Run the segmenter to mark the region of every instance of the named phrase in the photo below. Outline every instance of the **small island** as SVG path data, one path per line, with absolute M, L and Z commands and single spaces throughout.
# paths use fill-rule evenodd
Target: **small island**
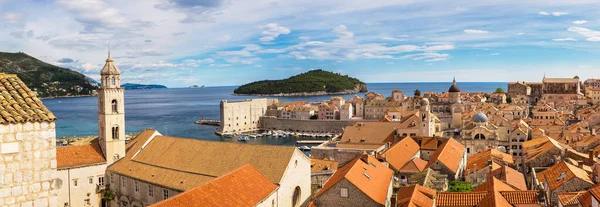
M 367 92 L 367 87 L 365 83 L 355 78 L 320 69 L 317 69 L 302 73 L 283 80 L 268 80 L 258 81 L 243 85 L 234 90 L 234 95 L 247 95 L 270 96 L 304 96 L 327 95 L 333 95 L 352 94 L 362 92 Z
M 126 84 L 122 84 L 121 87 L 127 89 L 127 90 L 134 89 L 152 89 L 163 88 L 167 88 L 167 87 L 163 85 L 147 84 L 149 85 L 143 84 L 125 83 Z

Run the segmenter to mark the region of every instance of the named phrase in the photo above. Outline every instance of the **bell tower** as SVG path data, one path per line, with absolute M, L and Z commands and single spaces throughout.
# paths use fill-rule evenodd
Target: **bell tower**
M 110 55 L 110 49 L 105 64 L 101 71 L 101 88 L 97 89 L 98 97 L 98 123 L 99 143 L 106 160 L 109 165 L 115 162 L 119 159 L 125 157 L 125 124 L 124 101 L 124 89 L 120 87 L 120 72 Z

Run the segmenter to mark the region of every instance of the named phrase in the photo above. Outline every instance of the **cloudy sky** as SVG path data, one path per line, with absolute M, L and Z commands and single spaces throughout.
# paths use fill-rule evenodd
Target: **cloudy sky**
M 450 81 L 454 75 L 460 81 L 539 81 L 545 73 L 547 77 L 600 77 L 600 3 L 596 0 L 486 0 L 459 1 L 429 0 L 327 0 L 312 1 L 300 0 L 98 0 L 0 0 L 0 43 L 2 50 L 12 52 L 22 51 L 47 62 L 77 70 L 96 79 L 107 55 L 107 46 L 109 42 L 112 55 L 121 70 L 125 82 L 162 84 L 172 87 L 184 87 L 194 84 L 211 86 L 236 85 L 258 80 L 283 78 L 312 69 L 320 68 L 356 77 L 366 82 Z

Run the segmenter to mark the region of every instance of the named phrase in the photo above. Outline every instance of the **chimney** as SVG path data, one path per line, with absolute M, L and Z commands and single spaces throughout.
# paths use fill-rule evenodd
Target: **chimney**
M 580 160 L 578 160 L 577 163 L 578 163 L 578 167 L 582 169 L 583 169 L 584 161 Z
M 594 160 L 593 149 L 589 149 L 588 152 L 588 165 L 591 166 L 595 163 Z

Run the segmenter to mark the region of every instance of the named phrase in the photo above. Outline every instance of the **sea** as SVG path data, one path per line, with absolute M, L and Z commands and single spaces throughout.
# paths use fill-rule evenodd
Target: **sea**
M 237 142 L 237 139 L 225 138 L 215 135 L 216 126 L 198 125 L 193 122 L 202 119 L 220 119 L 219 104 L 221 100 L 228 100 L 233 101 L 256 98 L 261 98 L 257 96 L 237 96 L 232 94 L 236 86 L 223 86 L 219 87 L 191 88 L 148 89 L 125 90 L 125 103 L 126 133 L 138 133 L 145 129 L 155 129 L 164 135 L 196 139 L 219 141 Z M 97 109 L 97 97 L 76 97 L 47 99 L 43 100 L 45 105 L 58 119 L 56 123 L 56 138 L 97 135 L 98 114 Z M 418 83 L 367 83 L 368 90 L 373 92 L 380 93 L 387 97 L 396 88 L 401 90 L 408 96 L 412 96 L 415 89 L 419 89 L 422 93 L 431 91 L 440 93 L 448 90 L 451 83 L 446 82 Z M 465 92 L 493 92 L 499 87 L 507 90 L 507 82 L 460 82 L 456 84 Z M 246 143 L 255 144 L 288 145 L 296 145 L 296 137 L 283 137 L 276 138 L 264 137 L 250 140 Z M 302 97 L 277 97 L 281 102 L 302 101 L 319 101 L 328 100 L 331 96 L 304 96 Z M 349 99 L 356 95 L 363 97 L 365 93 L 342 95 L 345 99 Z

